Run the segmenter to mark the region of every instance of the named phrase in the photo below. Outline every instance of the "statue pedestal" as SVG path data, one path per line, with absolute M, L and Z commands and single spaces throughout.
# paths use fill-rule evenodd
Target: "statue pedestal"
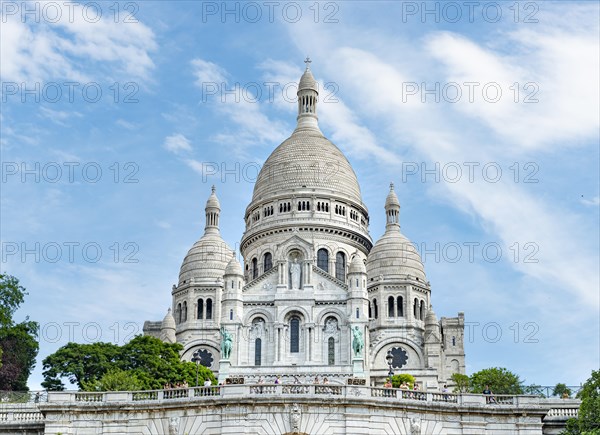
M 353 376 L 355 377 L 359 377 L 361 378 L 365 376 L 364 365 L 364 359 L 360 357 L 354 357 L 352 361 L 353 361 Z
M 229 377 L 229 371 L 231 364 L 229 359 L 226 360 L 221 360 L 219 364 L 219 366 L 218 383 L 224 385 L 225 383 L 226 378 Z

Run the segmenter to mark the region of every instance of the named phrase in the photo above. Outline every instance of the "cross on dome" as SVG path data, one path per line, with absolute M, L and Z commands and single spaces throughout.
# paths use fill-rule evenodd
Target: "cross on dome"
M 305 65 L 306 63 L 306 67 L 308 70 L 310 66 L 310 62 L 311 64 L 312 62 L 308 56 L 307 56 L 305 60 L 304 61 Z

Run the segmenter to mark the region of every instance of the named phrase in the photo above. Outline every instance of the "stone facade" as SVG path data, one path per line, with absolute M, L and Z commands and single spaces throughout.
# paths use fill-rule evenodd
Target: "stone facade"
M 321 134 L 317 119 L 318 86 L 308 66 L 299 82 L 297 126 L 292 135 L 273 151 L 262 168 L 256 182 L 252 199 L 245 212 L 246 227 L 240 245 L 241 264 L 219 234 L 220 203 L 214 188 L 207 202 L 205 234 L 189 251 L 182 264 L 178 282 L 172 289 L 173 307 L 162 322 L 146 322 L 144 332 L 168 341 L 176 340 L 184 346 L 182 358 L 190 360 L 194 353 L 223 380 L 228 376 L 243 376 L 249 380 L 275 375 L 328 376 L 335 382 L 344 383 L 347 377 L 359 377 L 375 385 L 383 382 L 389 371 L 386 355 L 392 352 L 394 372 L 413 374 L 424 389 L 434 391 L 449 382 L 452 373 L 465 373 L 464 336 L 464 315 L 438 320 L 432 308 L 431 291 L 420 256 L 411 243 L 400 231 L 400 203 L 392 184 L 385 202 L 386 226 L 384 234 L 374 245 L 369 230 L 369 212 L 362 200 L 360 185 L 350 163 L 339 149 Z M 221 347 L 221 327 L 232 336 L 231 356 L 224 360 Z M 353 349 L 353 340 L 363 343 L 358 352 Z

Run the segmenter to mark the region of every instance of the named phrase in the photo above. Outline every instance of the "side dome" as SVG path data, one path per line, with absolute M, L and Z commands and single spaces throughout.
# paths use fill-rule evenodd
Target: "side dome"
M 422 261 L 420 256 L 413 244 L 400 231 L 399 216 L 400 208 L 400 204 L 394 189 L 394 185 L 390 183 L 390 191 L 386 199 L 385 207 L 386 215 L 386 231 L 382 237 L 376 242 L 369 254 L 367 260 L 367 273 L 370 278 L 381 276 L 385 279 L 408 279 L 412 277 L 425 284 L 427 281 Z
M 225 270 L 229 262 L 233 256 L 233 251 L 219 235 L 211 237 L 205 235 L 194 244 L 185 257 L 180 269 L 179 280 L 180 285 L 194 281 L 207 279 L 213 281 L 224 276 Z
M 225 276 L 230 275 L 244 276 L 243 269 L 240 263 L 235 256 L 229 261 L 229 262 L 227 266 L 226 267 L 224 274 Z
M 399 230 L 391 232 L 386 232 L 375 244 L 368 256 L 366 268 L 369 278 L 377 277 L 381 275 L 386 279 L 405 279 L 409 276 L 416 278 L 421 282 L 426 283 L 427 281 L 423 264 L 420 257 L 413 244 Z
M 185 284 L 196 281 L 208 280 L 212 281 L 223 278 L 224 273 L 227 266 L 234 255 L 233 250 L 225 243 L 220 234 L 219 228 L 220 206 L 219 201 L 216 195 L 215 187 L 213 186 L 211 194 L 207 202 L 205 210 L 206 214 L 206 223 L 204 235 L 196 242 L 188 252 L 181 266 L 179 276 L 179 285 Z
M 357 254 L 355 254 L 352 259 L 348 269 L 348 274 L 359 273 L 367 273 L 367 270 L 364 262 L 362 258 Z

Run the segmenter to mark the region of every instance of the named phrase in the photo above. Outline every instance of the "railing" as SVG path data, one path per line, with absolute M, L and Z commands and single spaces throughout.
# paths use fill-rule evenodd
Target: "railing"
M 234 385 L 199 387 L 129 392 L 49 392 L 48 403 L 62 403 L 77 402 L 81 403 L 126 402 L 151 402 L 155 403 L 173 401 L 205 400 L 217 397 L 229 398 L 281 396 L 304 397 L 335 397 L 356 399 L 358 397 L 363 399 L 370 398 L 377 401 L 414 402 L 444 404 L 490 407 L 510 407 L 546 405 L 553 412 L 548 415 L 572 417 L 577 415 L 578 401 L 572 400 L 545 399 L 538 396 L 489 395 L 475 394 L 454 394 L 449 392 L 404 390 L 397 388 L 389 388 L 333 384 L 242 384 Z
M 18 403 L 5 403 L 0 404 L 0 426 L 13 425 L 35 427 L 40 427 L 44 421 L 44 415 L 38 410 L 38 403 L 29 402 L 29 403 L 22 402 Z
M 99 393 L 95 392 L 78 392 L 80 393 L 75 393 L 75 402 L 103 402 L 104 400 L 104 393 L 100 392 Z
M 553 408 L 548 411 L 547 417 L 571 418 L 577 418 L 578 416 L 578 408 Z
M 7 403 L 38 403 L 47 401 L 47 391 L 28 391 L 24 392 L 14 391 L 0 391 L 0 404 Z

